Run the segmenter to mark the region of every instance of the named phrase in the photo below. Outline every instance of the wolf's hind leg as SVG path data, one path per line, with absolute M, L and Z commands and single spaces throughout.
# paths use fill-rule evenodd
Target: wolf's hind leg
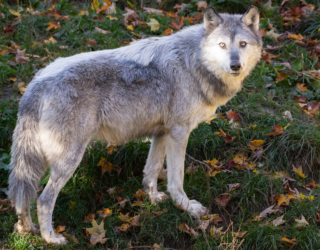
M 166 138 L 167 167 L 168 169 L 168 190 L 173 200 L 180 205 L 182 205 L 194 218 L 199 218 L 207 213 L 207 209 L 198 202 L 194 200 L 189 200 L 186 194 L 183 189 L 184 173 L 184 164 L 186 148 L 188 140 L 189 135 L 188 128 L 182 127 L 176 127 L 171 130 L 170 134 Z
M 143 182 L 144 189 L 152 203 L 157 202 L 161 202 L 169 197 L 163 192 L 158 192 L 157 183 L 158 177 L 161 170 L 163 166 L 165 155 L 165 135 L 160 136 L 155 136 L 152 138 L 152 142 L 151 146 L 145 167 L 143 171 L 144 175 Z
M 23 235 L 28 235 L 26 234 L 33 233 L 31 234 L 40 236 L 40 231 L 37 225 L 33 224 L 31 219 L 30 210 L 30 204 L 28 204 L 22 207 L 18 206 L 15 207 L 16 211 L 16 213 L 18 216 L 18 221 L 14 226 L 14 231 L 19 233 Z
M 38 218 L 40 226 L 41 234 L 42 238 L 49 244 L 66 244 L 67 240 L 61 235 L 59 236 L 55 235 L 54 230 L 52 226 L 52 216 L 55 203 L 58 195 L 60 191 L 64 186 L 72 175 L 76 169 L 81 160 L 85 150 L 87 143 L 79 143 L 69 147 L 67 151 L 64 151 L 60 157 L 55 156 L 55 162 L 50 163 L 51 167 L 51 171 L 49 180 L 43 192 L 37 201 L 38 213 Z

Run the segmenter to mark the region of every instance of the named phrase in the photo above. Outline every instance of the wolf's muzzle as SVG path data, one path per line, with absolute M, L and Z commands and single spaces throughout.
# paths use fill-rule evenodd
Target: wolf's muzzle
M 239 61 L 231 61 L 230 68 L 234 71 L 239 71 L 241 67 L 241 65 Z

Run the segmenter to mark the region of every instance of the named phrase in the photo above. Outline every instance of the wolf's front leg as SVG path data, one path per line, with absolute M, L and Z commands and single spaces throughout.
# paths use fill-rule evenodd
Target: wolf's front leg
M 165 138 L 164 134 L 159 136 L 155 136 L 152 138 L 152 142 L 147 161 L 146 165 L 143 171 L 144 175 L 143 182 L 144 189 L 148 196 L 151 202 L 161 202 L 169 197 L 163 192 L 158 192 L 157 185 L 158 177 L 161 170 L 162 169 L 165 156 Z
M 174 127 L 171 131 L 166 137 L 167 169 L 168 167 L 168 190 L 173 200 L 180 205 L 182 205 L 194 218 L 199 218 L 207 213 L 207 209 L 198 202 L 194 200 L 189 200 L 186 194 L 183 189 L 184 171 L 184 167 L 185 153 L 189 135 L 189 128 L 185 127 Z

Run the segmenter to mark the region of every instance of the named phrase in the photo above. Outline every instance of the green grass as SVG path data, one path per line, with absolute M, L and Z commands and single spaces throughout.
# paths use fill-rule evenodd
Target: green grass
M 264 38 L 264 44 L 281 45 L 271 53 L 281 55 L 269 65 L 260 62 L 241 91 L 226 105 L 216 111 L 225 117 L 212 120 L 210 124 L 202 123 L 191 133 L 186 153 L 199 161 L 193 162 L 188 156 L 185 163 L 186 168 L 193 164 L 201 167 L 196 172 L 185 175 L 184 188 L 190 199 L 196 199 L 210 209 L 210 214 L 217 214 L 223 219 L 216 227 L 222 227 L 225 234 L 220 236 L 200 233 L 198 238 L 179 231 L 178 226 L 183 223 L 196 229 L 197 225 L 187 213 L 179 210 L 171 200 L 158 205 L 151 204 L 145 199 L 141 207 L 133 205 L 136 198 L 132 195 L 142 187 L 142 172 L 151 143 L 144 140 L 133 141 L 121 146 L 117 146 L 117 151 L 107 154 L 107 145 L 99 142 L 94 142 L 90 144 L 80 165 L 59 195 L 53 215 L 54 227 L 61 225 L 66 226 L 66 233 L 75 236 L 79 242 L 60 247 L 45 244 L 40 237 L 30 236 L 21 236 L 12 232 L 17 217 L 12 210 L 0 212 L 0 241 L 4 248 L 15 249 L 103 249 L 107 248 L 126 249 L 130 243 L 134 246 L 151 246 L 156 243 L 167 248 L 180 249 L 233 249 L 241 244 L 241 249 L 290 249 L 290 244 L 283 241 L 282 237 L 298 240 L 293 249 L 320 249 L 318 224 L 315 211 L 319 211 L 319 189 L 314 189 L 310 192 L 305 189 L 305 185 L 312 180 L 319 182 L 319 148 L 320 144 L 319 117 L 311 119 L 298 107 L 293 97 L 305 95 L 308 102 L 320 101 L 319 90 L 319 82 L 305 75 L 296 73 L 317 68 L 318 58 L 309 56 L 309 50 L 288 40 L 280 44 L 276 44 L 268 38 Z M 18 87 L 19 82 L 29 83 L 35 73 L 56 58 L 68 56 L 87 51 L 117 48 L 134 39 L 139 39 L 136 34 L 144 37 L 159 36 L 169 25 L 172 19 L 166 16 L 143 13 L 137 9 L 141 19 L 147 22 L 153 17 L 162 25 L 159 31 L 151 32 L 149 27 L 139 26 L 135 27 L 134 34 L 126 28 L 122 22 L 124 12 L 124 1 L 117 2 L 117 20 L 112 20 L 91 10 L 88 2 L 61 1 L 55 5 L 62 15 L 70 16 L 68 22 L 44 15 L 23 17 L 20 23 L 14 20 L 15 16 L 9 13 L 9 9 L 18 10 L 17 6 L 7 4 L 2 1 L 0 12 L 5 14 L 6 20 L 0 19 L 0 30 L 11 25 L 15 28 L 14 34 L 0 35 L 0 51 L 7 49 L 14 43 L 31 55 L 38 55 L 25 64 L 9 65 L 8 61 L 15 61 L 15 54 L 9 50 L 0 57 L 0 199 L 6 198 L 11 139 L 15 125 L 20 95 Z M 251 220 L 272 203 L 270 197 L 280 194 L 286 194 L 281 179 L 273 179 L 265 172 L 286 171 L 296 182 L 290 183 L 291 189 L 296 188 L 305 195 L 315 195 L 313 200 L 294 200 L 282 210 L 286 224 L 276 227 L 270 224 L 280 213 L 268 215 L 265 219 L 259 222 Z M 199 162 L 216 158 L 225 165 L 239 153 L 245 153 L 257 166 L 258 174 L 251 170 L 233 168 L 230 173 L 221 172 L 215 176 L 207 177 Z M 92 227 L 90 223 L 83 220 L 89 213 L 95 213 L 98 223 L 102 222 L 97 213 L 101 208 L 110 208 L 114 213 L 104 220 L 107 241 L 105 245 L 87 246 L 89 239 L 83 236 L 84 228 Z M 140 223 L 143 225 L 125 233 L 118 233 L 115 227 L 120 227 L 123 223 L 118 217 L 120 213 L 132 216 L 141 214 Z M 210 1 L 219 11 L 234 12 L 244 12 L 249 2 L 229 1 Z M 262 9 L 262 15 L 272 23 L 278 32 L 283 32 L 291 27 L 283 27 L 276 9 L 266 10 Z M 310 38 L 318 38 L 319 19 L 315 14 L 312 25 L 299 26 L 297 31 Z M 101 167 L 97 166 L 102 156 L 122 169 L 120 175 L 115 172 L 101 174 Z M 254 140 L 264 140 L 264 151 L 260 158 L 253 158 L 253 153 L 247 144 Z M 107 190 L 116 186 L 116 190 L 124 189 L 117 196 L 128 199 L 124 209 L 119 206 L 115 195 L 109 195 Z M 289 72 L 283 67 L 275 63 L 290 63 L 293 69 L 285 79 L 275 84 L 278 72 Z M 189 5 L 181 12 L 185 16 L 192 16 L 198 13 L 195 1 L 185 1 Z M 215 134 L 220 128 L 236 138 L 231 144 L 226 144 L 223 139 Z M 224 193 L 228 193 L 232 196 L 226 207 L 220 206 L 214 199 Z M 226 113 L 230 110 L 240 111 L 241 122 L 230 123 Z M 265 136 L 273 130 L 273 123 L 283 127 L 288 126 L 282 135 L 269 137 Z M 292 163 L 297 167 L 301 165 L 307 178 L 303 179 L 292 172 Z M 310 225 L 304 228 L 297 228 L 295 220 L 301 218 L 302 213 Z M 46 23 L 50 21 L 60 21 L 61 28 L 48 31 Z M 33 8 L 43 12 L 46 6 L 40 1 L 31 1 Z M 33 221 L 37 224 L 36 204 L 32 203 L 31 213 Z M 244 238 L 236 238 L 231 232 L 248 231 Z M 45 187 L 51 171 L 47 171 L 41 182 L 41 188 Z M 296 83 L 304 83 L 309 91 L 302 92 L 296 87 Z M 239 189 L 228 192 L 228 184 L 239 183 Z M 165 1 L 163 6 L 168 10 L 173 10 L 173 1 Z M 166 181 L 159 181 L 159 191 L 166 191 Z M 53 36 L 58 42 L 51 45 L 43 42 Z M 29 3 L 23 1 L 21 14 L 25 15 Z M 285 111 L 290 111 L 293 117 L 293 121 L 283 117 Z M 107 35 L 97 33 L 95 27 L 110 31 Z M 98 44 L 89 46 L 86 43 L 87 39 L 95 39 Z M 158 7 L 157 3 L 145 1 L 145 6 Z M 89 15 L 77 16 L 81 10 L 89 10 Z M 101 203 L 96 199 L 99 192 L 103 194 Z M 165 209 L 168 211 L 159 216 L 154 213 Z M 261 27 L 267 28 L 267 21 L 261 21 Z M 139 8 L 141 1 L 130 1 Z M 70 208 L 71 202 L 75 202 L 74 208 Z M 62 44 L 69 49 L 61 49 Z

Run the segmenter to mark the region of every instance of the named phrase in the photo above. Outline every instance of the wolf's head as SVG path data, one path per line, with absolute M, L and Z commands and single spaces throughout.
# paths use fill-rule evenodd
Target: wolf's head
M 251 71 L 259 60 L 261 55 L 262 41 L 258 34 L 259 26 L 259 11 L 255 6 L 251 6 L 244 15 L 217 14 L 216 10 L 212 7 L 207 8 L 204 14 L 204 26 L 206 34 L 201 46 L 202 58 L 209 69 L 214 72 L 217 76 L 226 81 L 234 80 L 238 79 L 242 81 Z

